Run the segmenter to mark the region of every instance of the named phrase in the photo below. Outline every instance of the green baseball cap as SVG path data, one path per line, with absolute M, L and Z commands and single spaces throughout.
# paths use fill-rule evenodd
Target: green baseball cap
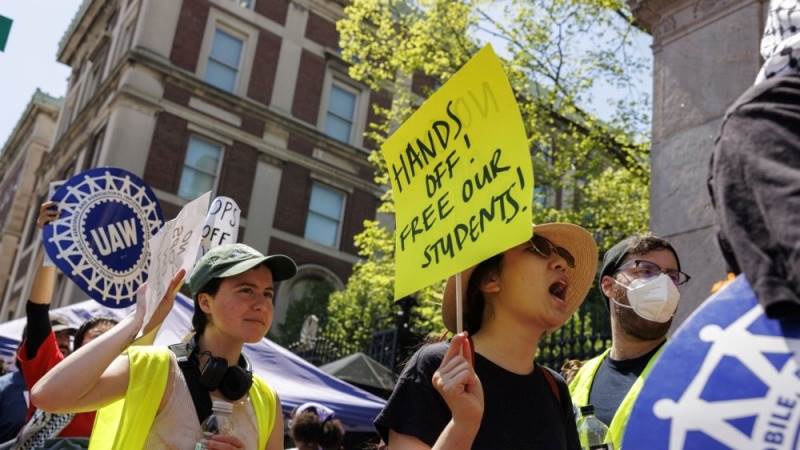
M 216 246 L 208 251 L 197 263 L 187 281 L 192 296 L 196 295 L 199 290 L 214 278 L 225 278 L 235 276 L 262 264 L 268 267 L 272 273 L 273 281 L 277 282 L 292 278 L 297 272 L 296 264 L 290 257 L 283 255 L 272 255 L 266 256 L 249 246 L 239 243 Z

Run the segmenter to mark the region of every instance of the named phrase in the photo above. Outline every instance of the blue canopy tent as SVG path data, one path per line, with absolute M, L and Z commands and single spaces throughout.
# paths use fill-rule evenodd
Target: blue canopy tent
M 349 432 L 374 432 L 372 422 L 386 401 L 334 377 L 317 368 L 296 355 L 265 338 L 255 344 L 246 344 L 244 350 L 252 364 L 254 372 L 266 380 L 278 392 L 285 417 L 298 405 L 311 401 L 322 403 L 334 410 Z M 175 306 L 165 321 L 156 339 L 156 345 L 166 345 L 181 341 L 190 332 L 193 303 L 191 299 L 179 294 Z M 91 300 L 52 310 L 76 326 L 92 316 L 109 316 L 121 319 L 132 310 L 109 309 Z M 13 355 L 25 324 L 24 318 L 0 324 L 0 357 L 6 360 L 6 367 L 13 367 Z

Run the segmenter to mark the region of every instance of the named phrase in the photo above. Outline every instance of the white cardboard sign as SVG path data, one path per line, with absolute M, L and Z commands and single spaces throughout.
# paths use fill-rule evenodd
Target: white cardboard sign
M 238 238 L 241 210 L 233 199 L 224 196 L 220 196 L 215 198 L 210 207 L 202 231 L 201 248 L 197 258 L 199 258 L 211 249 L 220 245 L 227 244 L 236 243 Z
M 152 237 L 149 243 L 151 252 L 149 270 L 150 274 L 144 294 L 146 310 L 144 324 L 148 323 L 161 299 L 166 293 L 173 276 L 181 269 L 185 269 L 188 277 L 197 259 L 197 253 L 201 240 L 201 234 L 209 204 L 211 192 L 207 192 L 191 202 L 185 205 L 176 218 L 164 224 L 157 234 Z M 139 292 L 139 302 L 143 293 Z

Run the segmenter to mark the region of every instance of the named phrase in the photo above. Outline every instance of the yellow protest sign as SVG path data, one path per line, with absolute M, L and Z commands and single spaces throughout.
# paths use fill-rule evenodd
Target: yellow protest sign
M 400 298 L 463 270 L 526 240 L 531 237 L 533 176 L 530 154 L 522 119 L 511 88 L 500 61 L 490 46 L 486 46 L 471 59 L 414 113 L 381 147 L 393 189 L 396 212 L 395 253 L 396 262 L 395 298 Z

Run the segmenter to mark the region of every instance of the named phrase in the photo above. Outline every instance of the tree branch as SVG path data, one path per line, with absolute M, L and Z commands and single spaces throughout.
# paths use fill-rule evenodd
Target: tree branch
M 615 14 L 641 31 L 648 34 L 651 34 L 650 31 L 634 17 L 627 14 L 624 10 L 620 9 L 614 9 Z

